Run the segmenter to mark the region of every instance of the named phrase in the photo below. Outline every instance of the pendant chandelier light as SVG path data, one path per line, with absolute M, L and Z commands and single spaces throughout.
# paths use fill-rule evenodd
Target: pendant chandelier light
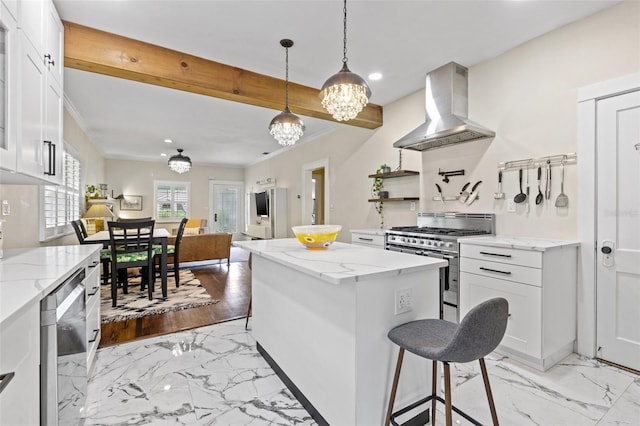
M 171 157 L 168 162 L 169 168 L 173 171 L 181 174 L 189 171 L 192 165 L 191 159 L 187 156 L 182 156 L 183 149 L 177 149 L 178 154 Z
M 336 121 L 346 121 L 355 118 L 360 111 L 366 106 L 371 95 L 370 89 L 366 81 L 358 75 L 350 71 L 347 65 L 347 11 L 346 0 L 344 0 L 344 4 L 343 11 L 344 15 L 343 24 L 344 28 L 342 69 L 327 80 L 322 87 L 320 94 L 322 98 L 322 105 L 333 117 Z
M 281 39 L 280 44 L 285 48 L 286 66 L 285 99 L 285 109 L 279 114 L 273 118 L 269 126 L 270 134 L 278 141 L 280 145 L 287 146 L 293 145 L 303 134 L 305 127 L 301 119 L 290 111 L 288 105 L 288 49 L 293 46 L 294 42 L 289 39 Z

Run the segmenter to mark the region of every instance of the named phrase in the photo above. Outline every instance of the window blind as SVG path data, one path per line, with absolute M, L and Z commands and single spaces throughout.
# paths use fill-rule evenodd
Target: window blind
M 42 190 L 42 204 L 41 213 L 43 217 L 41 232 L 41 241 L 62 236 L 71 231 L 70 221 L 77 220 L 80 216 L 80 161 L 68 152 L 63 152 L 63 175 L 61 186 L 45 185 Z
M 190 202 L 190 184 L 183 182 L 169 182 L 155 181 L 155 205 L 156 209 L 155 213 L 157 220 L 167 222 L 178 222 L 183 218 L 189 216 Z

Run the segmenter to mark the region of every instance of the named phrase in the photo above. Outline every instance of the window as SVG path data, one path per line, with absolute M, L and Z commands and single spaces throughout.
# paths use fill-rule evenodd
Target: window
M 41 190 L 42 196 L 42 206 L 41 210 L 43 218 L 41 222 L 41 231 L 40 240 L 43 241 L 62 236 L 72 231 L 70 223 L 80 217 L 80 161 L 73 155 L 69 152 L 65 150 L 63 154 L 63 177 L 61 186 L 47 185 L 43 186 Z
M 185 182 L 154 181 L 155 217 L 158 222 L 179 222 L 182 218 L 189 217 L 190 201 L 190 183 Z

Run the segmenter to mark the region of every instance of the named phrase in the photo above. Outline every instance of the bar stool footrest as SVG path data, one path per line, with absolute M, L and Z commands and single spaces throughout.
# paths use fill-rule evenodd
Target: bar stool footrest
M 446 405 L 446 401 L 441 397 L 437 395 L 431 395 L 429 396 L 398 410 L 391 415 L 390 422 L 393 426 L 412 426 L 425 425 L 429 423 L 431 418 L 429 415 L 429 409 L 425 410 L 404 423 L 400 424 L 395 421 L 396 417 L 400 416 L 434 399 L 443 404 Z M 476 426 L 483 426 L 483 424 L 479 422 L 464 412 L 453 405 L 452 406 L 452 410 Z M 424 418 L 426 412 L 426 422 L 417 423 L 417 420 Z

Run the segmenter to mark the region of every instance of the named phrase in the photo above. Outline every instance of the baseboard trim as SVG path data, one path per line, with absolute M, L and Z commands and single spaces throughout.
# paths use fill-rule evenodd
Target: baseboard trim
M 329 424 L 318 411 L 304 395 L 300 390 L 286 374 L 275 361 L 261 345 L 257 342 L 257 349 L 276 374 L 284 383 L 294 396 L 308 412 L 318 425 L 325 426 L 329 426 Z

